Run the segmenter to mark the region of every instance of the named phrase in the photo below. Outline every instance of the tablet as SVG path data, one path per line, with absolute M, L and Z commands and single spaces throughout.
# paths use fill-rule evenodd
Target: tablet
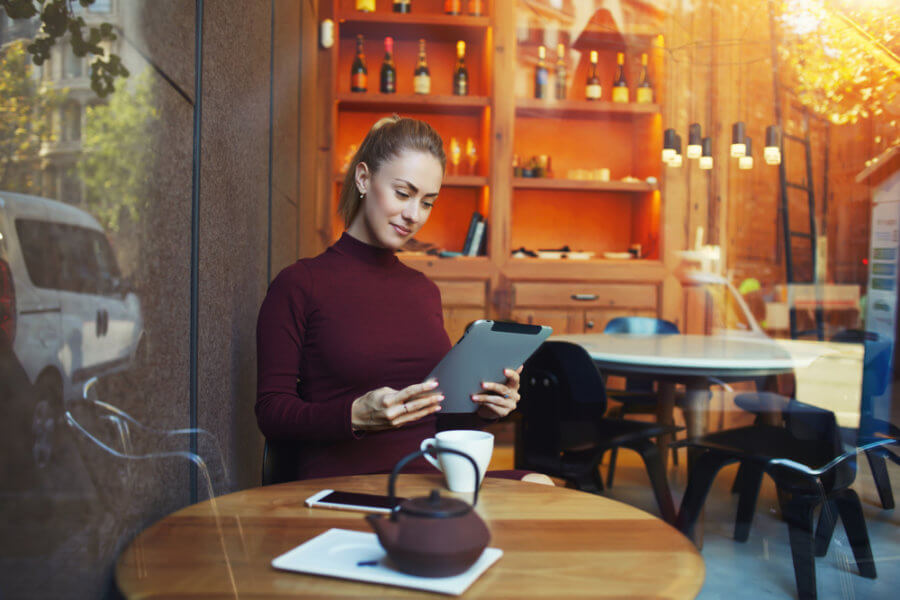
M 518 368 L 534 353 L 552 332 L 551 327 L 487 320 L 478 320 L 471 324 L 456 345 L 449 351 L 430 374 L 427 379 L 437 378 L 439 384 L 437 389 L 446 396 L 441 405 L 441 413 L 472 413 L 480 406 L 469 398 L 485 390 L 480 387 L 483 381 L 505 382 L 506 378 L 503 372 L 505 368 Z

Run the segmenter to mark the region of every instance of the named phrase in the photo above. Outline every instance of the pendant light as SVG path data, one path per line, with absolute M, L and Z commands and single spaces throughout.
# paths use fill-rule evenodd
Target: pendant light
M 732 143 L 730 149 L 730 153 L 732 157 L 740 158 L 741 157 L 748 153 L 748 146 L 745 142 L 746 137 L 745 130 L 745 124 L 741 121 L 733 123 L 732 130 Z
M 775 125 L 771 125 L 766 128 L 766 141 L 764 151 L 764 159 L 767 165 L 779 165 L 781 162 L 781 153 L 780 146 L 781 144 L 779 127 Z
M 694 123 L 689 126 L 689 135 L 688 144 L 686 150 L 686 155 L 688 159 L 699 159 L 702 154 L 702 130 L 700 124 Z
M 711 137 L 706 137 L 702 139 L 702 154 L 699 159 L 699 168 L 705 170 L 710 170 L 713 166 L 713 160 L 711 144 Z
M 669 160 L 668 166 L 672 167 L 677 168 L 681 167 L 683 163 L 683 159 L 681 151 L 682 147 L 682 140 L 680 136 L 676 132 L 675 137 L 675 155 Z
M 739 168 L 743 170 L 748 170 L 753 168 L 753 162 L 751 140 L 749 136 L 744 137 L 745 145 L 745 154 L 739 158 Z
M 667 164 L 672 160 L 676 153 L 675 149 L 676 131 L 672 128 L 664 130 L 664 144 L 662 152 L 662 161 Z

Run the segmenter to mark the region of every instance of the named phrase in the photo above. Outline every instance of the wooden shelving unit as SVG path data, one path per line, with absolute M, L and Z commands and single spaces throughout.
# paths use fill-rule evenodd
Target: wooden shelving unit
M 566 100 L 521 98 L 516 100 L 516 117 L 523 118 L 595 119 L 610 118 L 629 118 L 654 115 L 660 114 L 660 106 L 656 104 L 618 103 L 606 101 Z
M 650 192 L 659 188 L 656 184 L 640 181 L 634 182 L 612 181 L 580 180 L 545 178 L 532 178 L 518 177 L 513 179 L 513 187 L 517 189 L 582 191 L 597 192 L 630 192 L 641 193 Z
M 405 94 L 385 94 L 369 92 L 363 93 L 340 93 L 337 97 L 338 106 L 340 110 L 363 112 L 369 111 L 408 112 L 439 114 L 470 115 L 479 115 L 490 103 L 490 98 L 483 96 L 425 95 Z
M 463 143 L 472 138 L 478 151 L 477 175 L 445 175 L 439 202 L 417 239 L 451 251 L 460 250 L 473 211 L 479 211 L 487 220 L 486 256 L 442 258 L 436 255 L 400 252 L 400 260 L 430 277 L 441 289 L 448 335 L 456 340 L 467 322 L 479 317 L 550 323 L 558 331 L 581 332 L 582 323 L 599 323 L 622 314 L 657 314 L 666 272 L 661 261 L 660 185 L 644 179 L 663 175 L 659 162 L 662 105 L 608 102 L 611 81 L 604 81 L 604 101 L 584 101 L 585 45 L 597 44 L 607 68 L 619 47 L 625 47 L 632 72 L 641 52 L 655 52 L 657 32 L 637 24 L 618 32 L 594 21 L 576 36 L 573 16 L 555 9 L 545 0 L 487 1 L 488 16 L 444 16 L 439 0 L 422 0 L 411 14 L 394 14 L 382 3 L 374 14 L 354 12 L 350 0 L 318 0 L 318 19 L 331 18 L 337 22 L 337 44 L 331 49 L 318 48 L 319 124 L 317 165 L 329 166 L 319 177 L 316 222 L 323 249 L 340 229 L 334 210 L 342 174 L 334 172 L 373 121 L 391 112 L 428 119 L 449 145 L 451 136 Z M 532 78 L 537 43 L 547 38 L 535 27 L 534 15 L 571 47 L 569 71 L 570 99 L 540 100 L 522 96 L 521 78 Z M 564 174 L 570 169 L 609 168 L 614 176 L 632 175 L 641 181 L 610 181 L 512 177 L 513 154 L 526 158 L 540 154 L 552 155 L 555 173 Z M 397 94 L 377 94 L 382 37 L 394 37 L 398 80 Z M 369 93 L 349 93 L 349 69 L 357 34 L 364 36 L 369 75 Z M 599 303 L 568 306 L 566 289 L 586 285 L 624 290 L 615 306 Z M 512 249 L 523 245 L 531 249 L 565 246 L 597 253 L 591 260 L 559 260 L 511 257 Z M 448 95 L 457 40 L 465 40 L 472 96 Z M 433 95 L 413 95 L 411 81 L 418 39 L 426 39 Z M 634 241 L 642 244 L 650 258 L 638 260 L 606 260 L 603 251 L 625 251 Z M 652 81 L 663 81 L 661 51 L 653 64 Z M 529 12 L 528 35 L 523 37 L 517 11 Z M 642 299 L 629 307 L 630 290 Z

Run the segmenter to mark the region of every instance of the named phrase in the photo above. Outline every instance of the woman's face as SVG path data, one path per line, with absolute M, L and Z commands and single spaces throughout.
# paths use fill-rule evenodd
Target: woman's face
M 430 153 L 406 149 L 394 158 L 383 163 L 378 171 L 373 173 L 364 162 L 357 165 L 356 182 L 358 190 L 366 195 L 358 213 L 346 231 L 351 235 L 366 244 L 395 250 L 401 248 L 426 222 L 439 192 L 443 175 L 440 161 Z

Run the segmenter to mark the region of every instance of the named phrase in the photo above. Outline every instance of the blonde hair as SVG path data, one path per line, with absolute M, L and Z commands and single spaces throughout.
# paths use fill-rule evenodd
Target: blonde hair
M 370 174 L 374 175 L 384 163 L 396 157 L 405 150 L 411 150 L 428 153 L 439 160 L 443 172 L 446 165 L 446 158 L 441 137 L 437 133 L 428 123 L 416 119 L 400 117 L 396 115 L 380 119 L 372 126 L 353 157 L 344 179 L 339 200 L 338 212 L 343 219 L 345 227 L 349 226 L 358 213 L 361 206 L 361 196 L 356 185 L 355 177 L 357 165 L 362 162 L 368 166 Z

